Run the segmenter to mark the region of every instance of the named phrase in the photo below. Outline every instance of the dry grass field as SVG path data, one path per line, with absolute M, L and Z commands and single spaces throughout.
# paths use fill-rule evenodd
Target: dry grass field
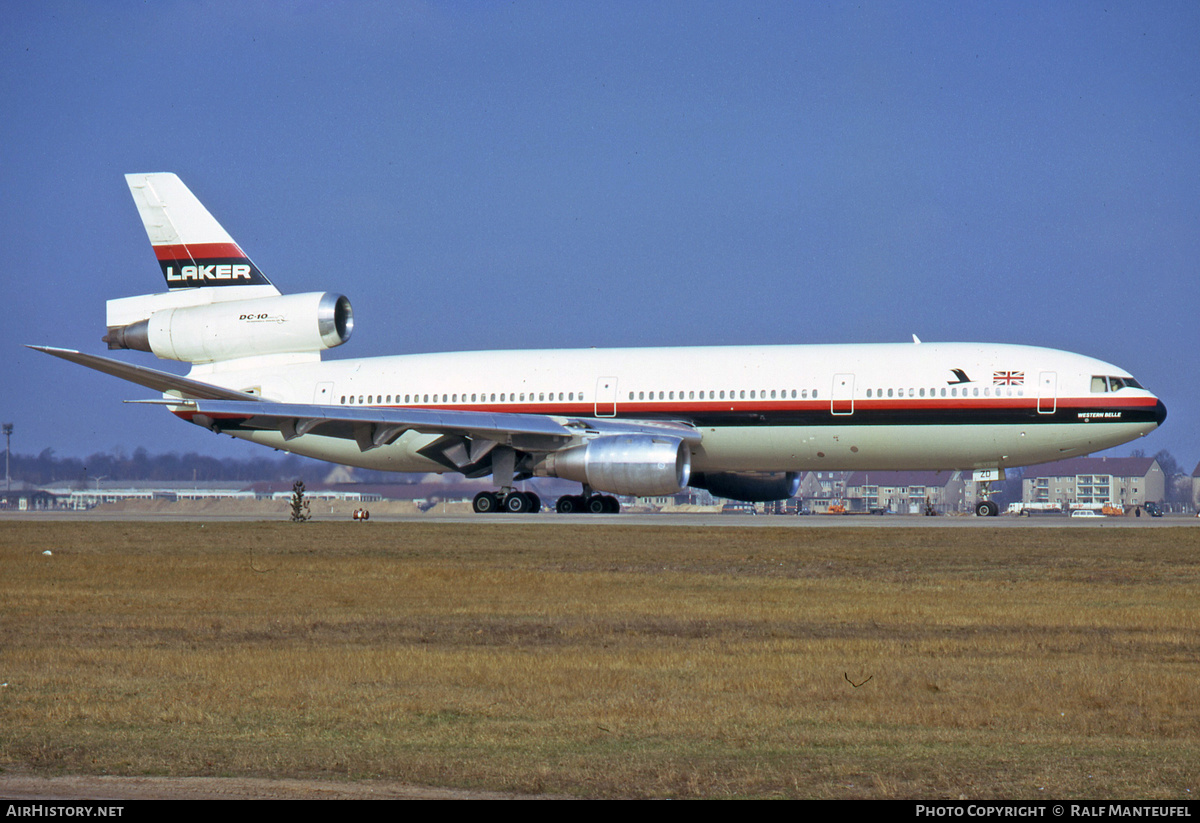
M 238 776 L 403 781 L 421 785 L 596 797 L 1045 798 L 1191 798 L 1200 792 L 1200 529 L 786 528 L 641 527 L 612 525 L 57 522 L 9 521 L 0 523 L 0 764 L 9 773 Z

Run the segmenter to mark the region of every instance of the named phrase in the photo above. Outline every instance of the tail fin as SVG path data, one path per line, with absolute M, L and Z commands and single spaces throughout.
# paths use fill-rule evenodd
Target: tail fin
M 267 286 L 276 294 L 274 287 L 201 203 L 174 173 L 143 173 L 126 175 L 128 185 L 170 291 L 211 287 Z

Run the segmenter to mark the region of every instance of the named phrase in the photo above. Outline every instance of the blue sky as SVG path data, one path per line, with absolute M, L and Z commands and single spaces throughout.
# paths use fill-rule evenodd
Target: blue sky
M 1168 423 L 1140 445 L 1150 453 L 1168 447 L 1189 470 L 1200 458 L 1197 310 L 1200 302 L 1200 5 L 1193 2 L 495 3 L 2 2 L 0 218 L 9 260 L 3 275 L 8 311 L 0 330 L 0 417 L 15 424 L 14 452 L 80 455 L 115 448 L 245 455 L 251 447 L 180 423 L 159 409 L 120 404 L 149 392 L 22 348 L 26 342 L 103 352 L 104 299 L 162 290 L 161 278 L 122 176 L 127 172 L 176 171 L 282 291 L 341 291 L 355 304 L 355 337 L 331 357 L 489 348 L 858 342 L 973 340 L 1026 343 L 1082 352 L 1125 367 L 1169 406 Z M 183 371 L 148 354 L 126 353 L 128 360 Z

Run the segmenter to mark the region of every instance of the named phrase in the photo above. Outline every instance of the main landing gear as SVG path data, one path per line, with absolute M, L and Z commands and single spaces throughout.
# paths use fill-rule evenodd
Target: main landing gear
M 512 487 L 516 476 L 516 454 L 513 448 L 506 446 L 496 446 L 491 453 L 493 483 L 500 487 L 498 491 L 481 491 L 473 498 L 473 510 L 477 513 L 507 512 L 512 513 L 535 513 L 541 510 L 541 501 L 536 493 L 518 491 Z M 618 513 L 621 508 L 616 498 L 608 495 L 596 494 L 584 483 L 581 495 L 567 495 L 558 500 L 556 510 L 560 513 L 586 512 L 595 514 Z
M 568 495 L 560 497 L 556 505 L 557 512 L 567 514 L 584 512 L 596 514 L 611 513 L 620 513 L 620 502 L 613 496 L 597 494 L 589 495 Z
M 532 492 L 510 491 L 508 493 L 484 491 L 477 494 L 473 500 L 473 510 L 477 513 L 493 513 L 497 512 L 518 513 L 535 513 L 541 510 L 541 501 L 539 496 Z
M 481 491 L 473 498 L 473 510 L 477 513 L 535 513 L 541 510 L 542 504 L 538 494 L 531 492 L 522 492 L 513 490 L 506 493 L 502 491 Z M 560 496 L 555 508 L 557 512 L 565 514 L 579 513 L 614 514 L 620 512 L 620 503 L 614 496 L 600 494 L 583 494 Z

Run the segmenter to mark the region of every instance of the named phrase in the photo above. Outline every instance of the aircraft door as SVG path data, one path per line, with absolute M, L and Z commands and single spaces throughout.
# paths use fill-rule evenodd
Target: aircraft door
M 313 402 L 316 405 L 333 405 L 333 382 L 323 382 L 317 384 Z
M 855 375 L 851 373 L 839 374 L 834 376 L 831 397 L 831 414 L 836 415 L 852 415 L 854 410 L 854 402 L 853 398 Z
M 1056 411 L 1057 399 L 1057 383 L 1056 372 L 1041 372 L 1039 377 L 1038 390 L 1038 414 L 1052 414 Z
M 600 377 L 597 381 L 595 395 L 595 416 L 600 417 L 615 417 L 616 413 L 617 391 L 617 377 Z

